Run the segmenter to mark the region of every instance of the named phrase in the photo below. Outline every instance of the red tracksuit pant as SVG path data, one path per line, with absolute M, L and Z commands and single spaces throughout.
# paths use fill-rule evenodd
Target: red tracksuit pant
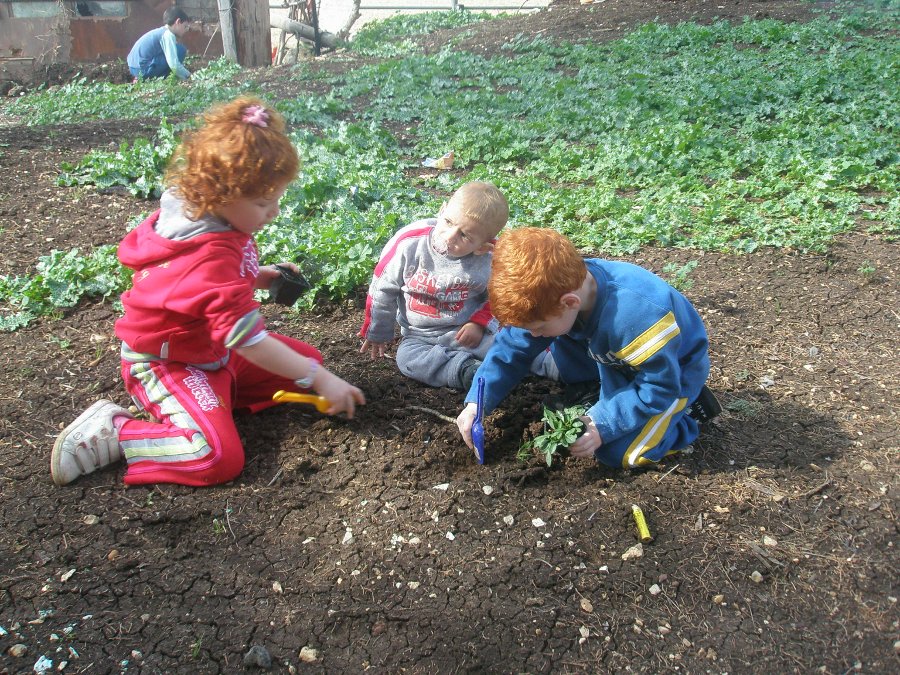
M 156 422 L 129 419 L 120 427 L 119 438 L 128 466 L 124 480 L 127 485 L 173 483 L 194 486 L 216 485 L 235 479 L 243 469 L 245 457 L 232 414 L 237 409 L 246 409 L 253 413 L 273 405 L 272 396 L 278 390 L 299 391 L 293 381 L 273 374 L 254 365 L 233 351 L 227 365 L 214 371 L 203 370 L 184 363 L 168 361 L 122 362 L 122 373 L 127 391 Z M 317 349 L 298 340 L 269 333 L 299 353 L 321 363 L 322 357 Z

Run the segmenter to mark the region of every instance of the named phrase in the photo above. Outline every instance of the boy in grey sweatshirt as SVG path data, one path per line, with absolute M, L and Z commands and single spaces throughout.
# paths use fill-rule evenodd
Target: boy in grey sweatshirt
M 399 230 L 383 248 L 368 291 L 364 323 L 359 334 L 363 339 L 360 353 L 369 353 L 372 360 L 383 357 L 386 349 L 394 340 L 394 325 L 399 323 L 402 337 L 396 353 L 397 364 L 403 374 L 431 386 L 444 386 L 467 390 L 499 327 L 488 306 L 487 291 L 494 239 L 506 224 L 508 217 L 508 204 L 501 192 L 491 183 L 474 181 L 463 184 L 441 208 L 436 218 L 417 221 Z M 542 362 L 549 358 L 548 352 L 538 357 L 539 366 L 553 366 Z M 543 374 L 546 367 L 534 371 Z

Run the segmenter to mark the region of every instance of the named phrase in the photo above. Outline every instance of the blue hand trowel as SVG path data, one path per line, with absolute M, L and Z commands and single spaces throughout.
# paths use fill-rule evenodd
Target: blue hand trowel
M 479 464 L 484 464 L 485 457 L 484 438 L 483 416 L 484 412 L 484 387 L 485 383 L 483 377 L 478 377 L 477 397 L 476 402 L 477 403 L 476 416 L 471 428 L 471 434 L 474 446 L 476 450 Z

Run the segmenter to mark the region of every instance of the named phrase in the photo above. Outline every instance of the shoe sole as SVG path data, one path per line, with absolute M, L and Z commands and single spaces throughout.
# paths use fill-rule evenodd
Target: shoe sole
M 700 409 L 690 416 L 694 418 L 699 424 L 704 425 L 716 419 L 722 411 L 721 405 L 714 393 L 704 384 L 698 397 L 690 407 L 698 406 Z
M 63 446 L 68 437 L 81 423 L 94 414 L 95 410 L 112 402 L 101 399 L 90 406 L 59 434 L 54 444 L 51 455 L 51 476 L 55 485 L 62 486 L 69 484 L 82 475 L 86 475 L 84 468 L 78 460 L 77 454 L 75 456 L 76 462 L 82 470 L 82 473 L 71 480 L 67 481 L 61 481 L 59 475 L 62 471 L 60 464 L 63 454 Z

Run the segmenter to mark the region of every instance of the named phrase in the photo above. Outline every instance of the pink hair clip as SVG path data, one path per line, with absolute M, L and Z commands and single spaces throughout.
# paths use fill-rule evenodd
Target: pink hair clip
M 257 105 L 251 105 L 245 109 L 242 117 L 242 121 L 251 124 L 261 127 L 267 127 L 269 118 L 269 114 L 263 106 Z

